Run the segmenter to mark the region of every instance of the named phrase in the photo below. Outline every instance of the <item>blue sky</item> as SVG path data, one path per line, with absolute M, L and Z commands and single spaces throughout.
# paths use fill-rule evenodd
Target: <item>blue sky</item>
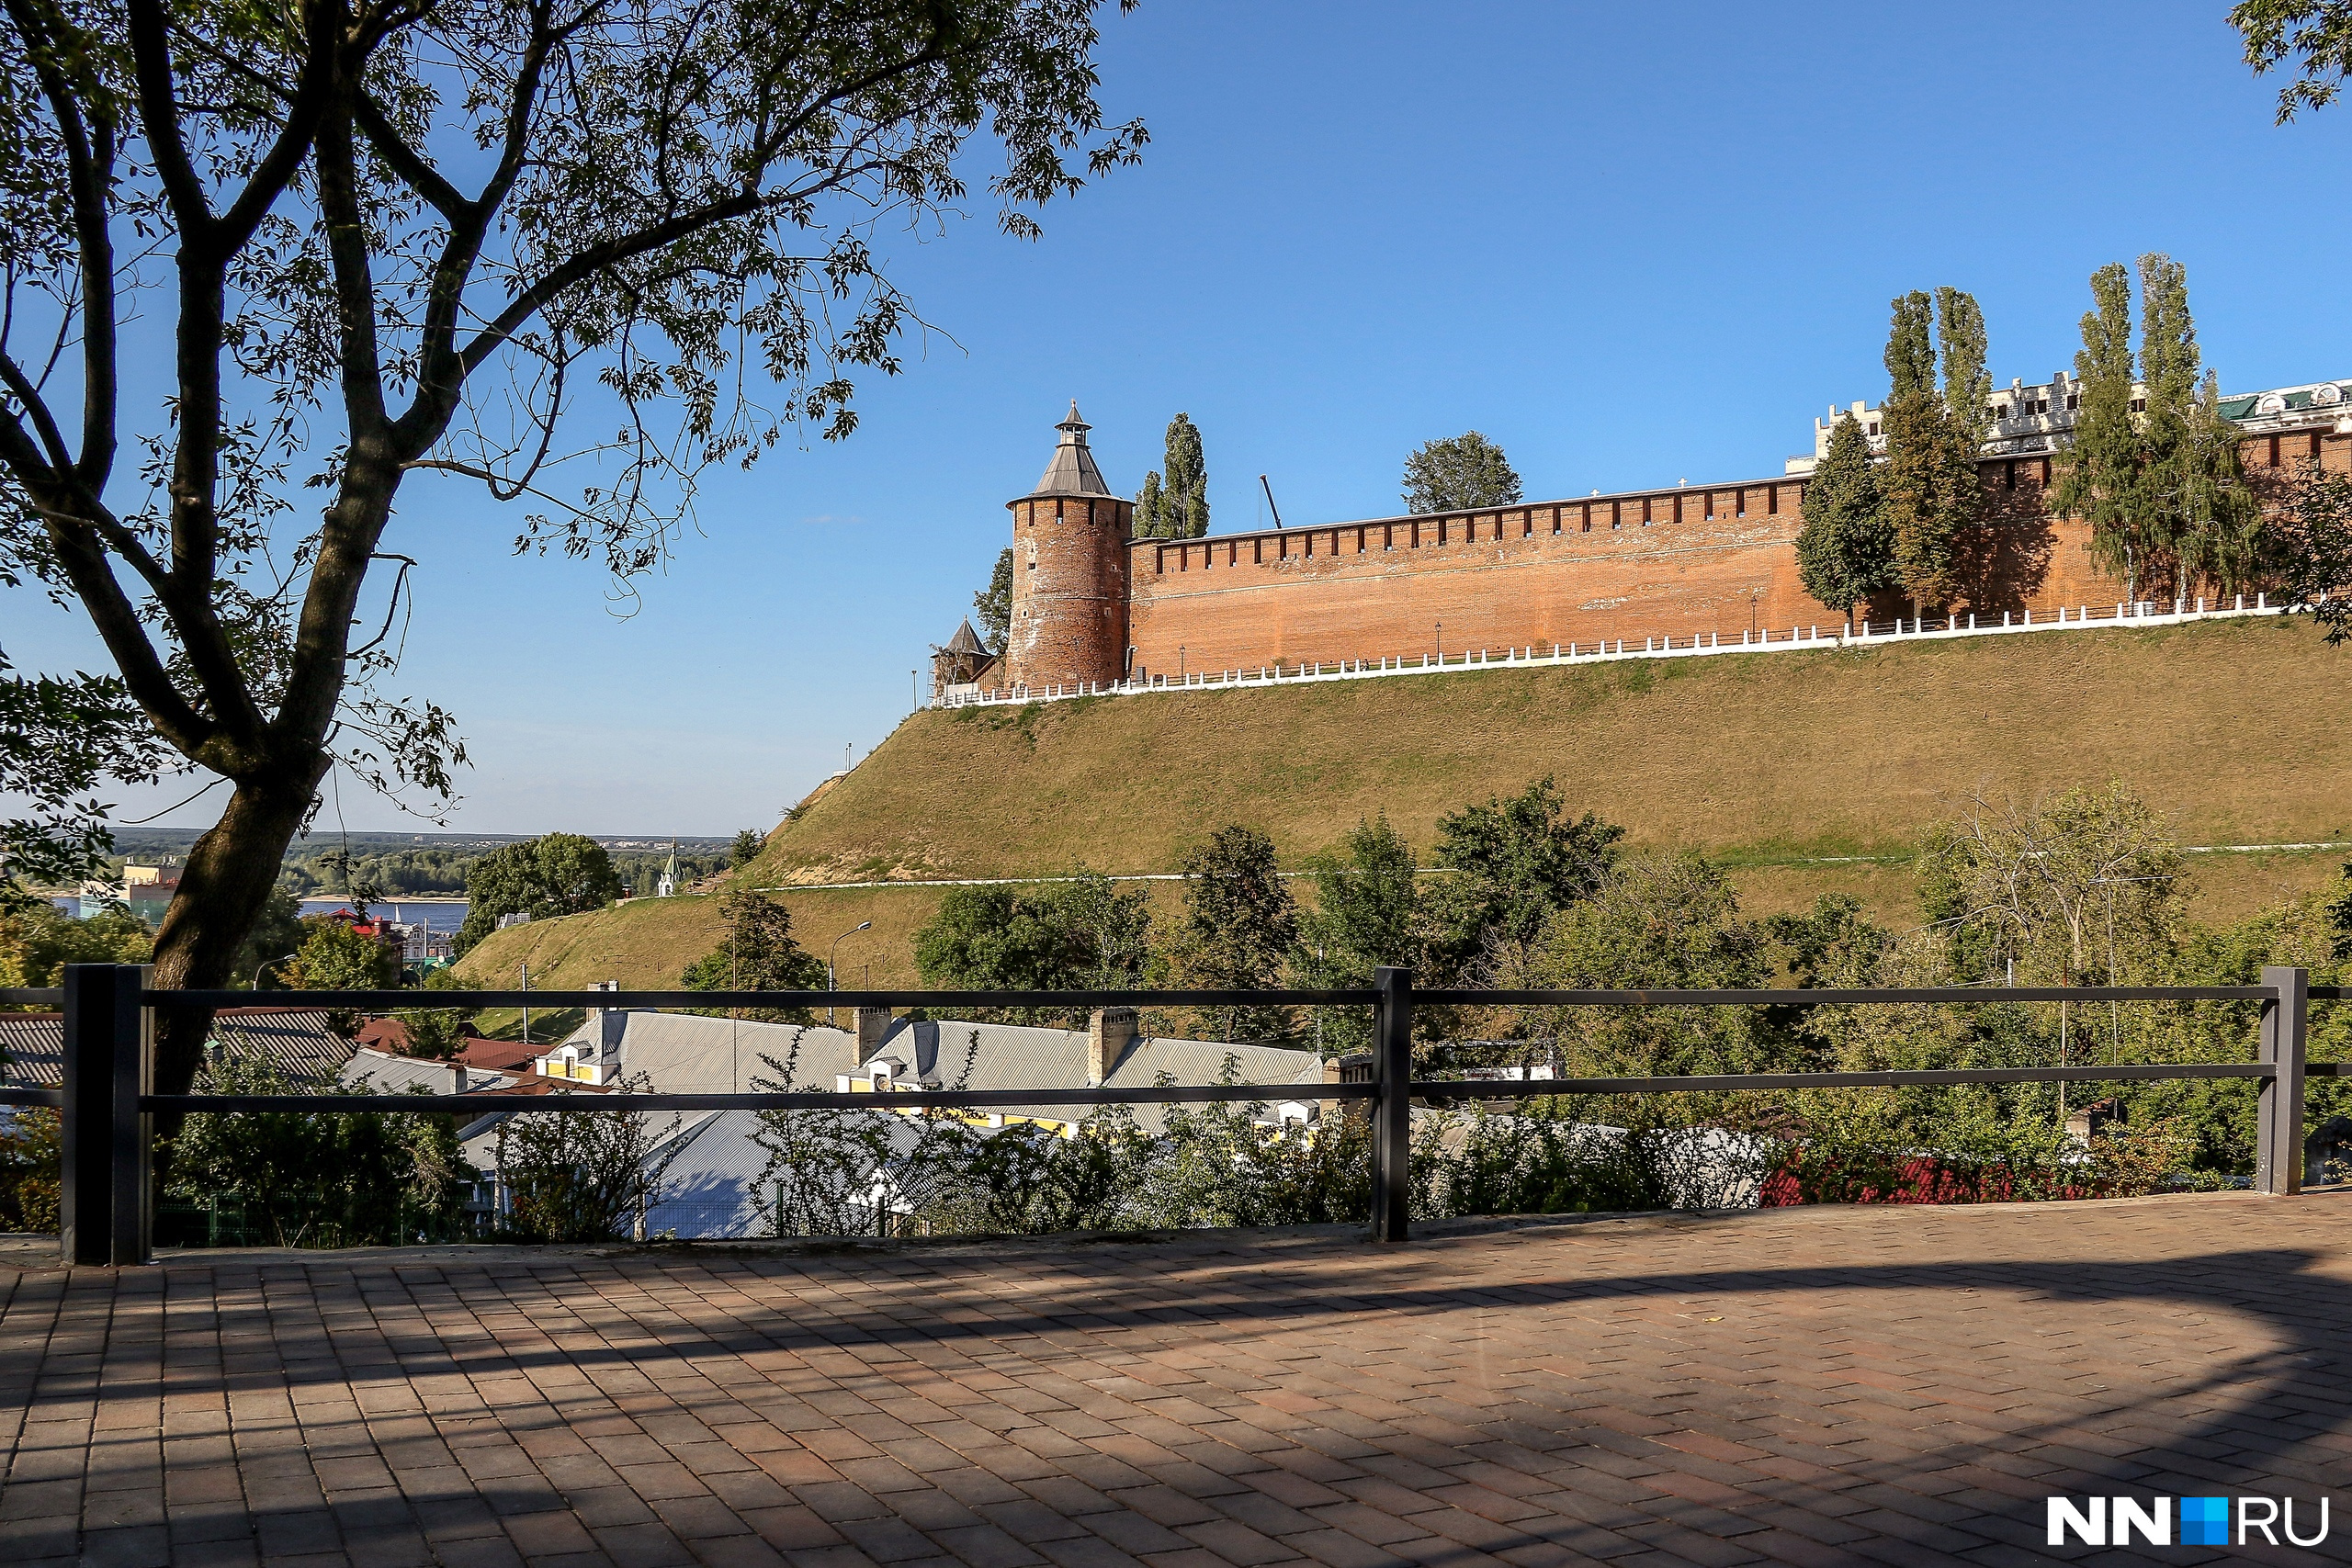
M 1003 502 L 1032 485 L 1074 396 L 1114 488 L 1134 490 L 1178 409 L 1204 430 L 1217 528 L 1255 526 L 1264 471 L 1289 522 L 1394 513 L 1403 456 L 1421 441 L 1476 427 L 1504 446 L 1532 497 L 1775 473 L 1831 401 L 1878 396 L 1888 299 L 1945 283 L 1973 291 L 1985 308 L 1996 382 L 2069 366 L 2092 268 L 2161 249 L 2185 262 L 2206 358 L 2231 391 L 2352 374 L 2352 327 L 2325 281 L 2347 243 L 2352 108 L 2272 125 L 2273 85 L 2250 78 L 2217 2 L 1956 6 L 1147 4 L 1132 17 L 1105 13 L 1102 96 L 1112 118 L 1146 117 L 1154 138 L 1145 161 L 1050 211 L 1037 243 L 998 236 L 984 207 L 942 236 L 887 244 L 893 275 L 944 333 L 911 347 L 905 377 L 865 388 L 856 435 L 712 477 L 675 558 L 623 617 L 594 568 L 510 554 L 516 520 L 458 486 L 411 482 L 388 546 L 423 560 L 402 686 L 454 709 L 476 757 L 454 826 L 476 831 L 712 832 L 766 826 L 854 748 L 862 756 L 910 710 L 910 673 L 962 617 L 1008 532 Z M 60 668 L 93 657 L 78 627 L 21 594 L 6 598 L 7 649 L 21 666 Z M 345 780 L 339 804 L 349 827 L 397 829 L 409 821 Z M 164 820 L 207 824 L 206 804 Z

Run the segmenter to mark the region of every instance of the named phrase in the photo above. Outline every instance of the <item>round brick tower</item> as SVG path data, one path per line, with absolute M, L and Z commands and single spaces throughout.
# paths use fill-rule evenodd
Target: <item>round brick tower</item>
M 1057 684 L 1116 682 L 1125 676 L 1128 632 L 1128 567 L 1132 503 L 1110 492 L 1085 442 L 1087 429 L 1074 401 L 1051 460 L 1034 491 L 1007 504 L 1012 513 L 1014 561 L 1007 679 L 1012 685 L 1035 689 Z

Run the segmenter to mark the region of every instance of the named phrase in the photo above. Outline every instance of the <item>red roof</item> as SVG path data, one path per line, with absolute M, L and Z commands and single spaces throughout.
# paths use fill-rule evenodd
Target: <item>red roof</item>
M 466 1066 L 497 1071 L 527 1071 L 535 1059 L 551 1047 L 542 1045 L 525 1045 L 517 1043 L 469 1035 L 463 1042 L 458 1057 Z

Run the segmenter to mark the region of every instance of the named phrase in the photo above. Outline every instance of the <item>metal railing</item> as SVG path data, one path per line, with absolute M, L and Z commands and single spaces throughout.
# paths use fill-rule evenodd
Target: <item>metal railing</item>
M 902 990 L 783 991 L 306 991 L 306 1003 L 362 1012 L 535 1007 L 616 1009 L 1014 1008 L 1072 1013 L 1095 1008 L 1369 1007 L 1374 1015 L 1369 1077 L 1355 1082 L 929 1090 L 552 1094 L 525 1098 L 477 1094 L 166 1095 L 153 1092 L 153 1023 L 158 1010 L 251 1005 L 252 991 L 150 990 L 143 966 L 73 964 L 57 989 L 0 991 L 0 1003 L 61 1006 L 64 1038 L 62 1090 L 0 1089 L 0 1103 L 57 1107 L 62 1115 L 62 1249 L 71 1264 L 129 1265 L 151 1262 L 153 1115 L 158 1111 L 377 1111 L 492 1113 L 812 1109 L 983 1109 L 1008 1106 L 1250 1102 L 1289 1098 L 1370 1101 L 1373 1239 L 1408 1240 L 1412 1101 L 1803 1089 L 2246 1078 L 2258 1081 L 2256 1190 L 2281 1196 L 2301 1189 L 2305 1077 L 2352 1076 L 2352 1065 L 2307 1061 L 2310 1001 L 2344 999 L 2352 987 L 2312 987 L 2302 968 L 2265 967 L 2260 985 L 2235 987 L 1937 987 L 1860 989 L 1546 990 L 1414 989 L 1408 970 L 1382 967 L 1370 988 L 1235 991 L 1158 990 L 1038 992 Z M 2258 1056 L 2245 1062 L 1480 1080 L 1414 1078 L 1411 1048 L 1416 1007 L 1631 1008 L 2218 1001 L 2260 1002 Z

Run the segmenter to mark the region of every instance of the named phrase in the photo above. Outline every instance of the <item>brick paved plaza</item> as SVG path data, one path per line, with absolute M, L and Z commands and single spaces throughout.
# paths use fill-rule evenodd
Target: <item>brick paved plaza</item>
M 0 1534 L 11 1567 L 41 1560 L 135 1563 L 790 1564 L 795 1568 L 1250 1568 L 1289 1562 L 1342 1568 L 2039 1561 L 2047 1493 L 2352 1493 L 2352 1197 L 2329 1193 L 1935 1210 L 1827 1210 L 1463 1228 L 1387 1250 L 1331 1232 L 1215 1235 L 1170 1243 L 1013 1244 L 820 1253 L 452 1249 L 345 1254 L 201 1254 L 142 1270 L 62 1272 L 17 1255 L 0 1318 L 8 1459 Z M 2342 1495 L 2331 1538 L 2303 1560 L 2352 1558 Z M 2238 1554 L 2177 1547 L 2154 1555 L 2179 1563 Z

